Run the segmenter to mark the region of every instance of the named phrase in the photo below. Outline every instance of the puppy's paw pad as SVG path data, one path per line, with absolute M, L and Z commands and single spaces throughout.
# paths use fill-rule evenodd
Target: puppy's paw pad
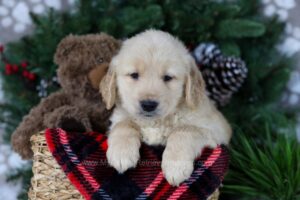
M 108 148 L 107 155 L 107 159 L 109 164 L 116 169 L 119 173 L 123 173 L 124 172 L 130 168 L 134 168 L 136 166 L 140 156 L 139 154 L 139 150 L 137 149 L 135 149 L 135 150 L 129 147 L 125 148 L 119 148 L 113 147 L 115 148 Z
M 173 161 L 175 160 L 168 160 L 166 159 L 162 161 L 162 168 L 164 175 L 166 179 L 169 183 L 170 184 L 174 186 L 178 186 L 181 183 L 188 179 L 191 175 L 193 171 L 194 167 L 193 162 L 188 160 L 179 160 Z

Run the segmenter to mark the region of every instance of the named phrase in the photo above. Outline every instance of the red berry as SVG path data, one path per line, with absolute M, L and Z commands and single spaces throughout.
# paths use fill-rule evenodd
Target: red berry
M 5 67 L 5 74 L 7 75 L 11 75 L 13 71 L 12 66 L 11 64 L 6 64 Z
M 5 69 L 11 69 L 12 68 L 11 64 L 7 63 L 5 66 Z
M 4 46 L 2 45 L 0 45 L 0 52 L 1 54 L 4 50 Z
M 17 65 L 12 65 L 12 71 L 14 72 L 18 72 L 19 69 Z
M 9 70 L 12 71 L 12 65 L 10 64 L 6 64 L 5 66 L 5 70 Z
M 35 81 L 36 75 L 34 73 L 28 73 L 28 79 L 33 81 L 34 79 Z
M 29 78 L 28 77 L 29 72 L 25 70 L 22 72 L 23 77 Z
M 28 65 L 27 61 L 22 61 L 20 65 L 22 68 L 26 68 Z

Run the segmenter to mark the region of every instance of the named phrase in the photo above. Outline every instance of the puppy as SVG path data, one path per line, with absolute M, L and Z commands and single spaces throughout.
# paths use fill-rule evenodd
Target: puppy
M 225 118 L 216 109 L 205 94 L 205 85 L 202 76 L 189 52 L 181 42 L 166 32 L 154 30 L 148 30 L 124 41 L 119 53 L 112 60 L 107 73 L 100 84 L 100 91 L 108 109 L 115 108 L 111 117 L 111 125 L 108 137 L 108 146 L 107 157 L 109 164 L 121 173 L 136 166 L 139 159 L 139 149 L 142 141 L 150 145 L 165 145 L 162 161 L 162 169 L 165 177 L 171 185 L 177 186 L 192 175 L 194 161 L 204 147 L 215 147 L 219 144 L 228 144 L 231 136 L 231 129 Z

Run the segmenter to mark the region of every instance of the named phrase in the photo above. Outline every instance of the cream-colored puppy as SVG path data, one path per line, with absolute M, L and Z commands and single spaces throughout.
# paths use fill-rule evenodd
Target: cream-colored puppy
M 109 164 L 121 173 L 128 169 L 136 166 L 139 159 L 139 149 L 142 141 L 150 145 L 165 145 L 162 162 L 162 169 L 165 177 L 171 185 L 177 185 L 189 178 L 193 170 L 193 162 L 205 146 L 214 147 L 219 144 L 228 144 L 231 136 L 231 129 L 224 117 L 216 109 L 205 94 L 205 84 L 200 73 L 195 64 L 194 60 L 181 42 L 169 34 L 161 31 L 153 30 L 148 30 L 125 41 L 118 54 L 112 60 L 108 72 L 100 84 L 100 90 L 108 109 L 116 105 L 111 118 L 112 123 L 108 137 L 108 146 L 107 157 Z

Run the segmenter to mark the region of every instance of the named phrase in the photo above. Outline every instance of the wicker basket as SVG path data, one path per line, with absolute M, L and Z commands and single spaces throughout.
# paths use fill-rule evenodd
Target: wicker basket
M 33 161 L 33 166 L 32 168 L 33 172 L 33 176 L 31 180 L 31 187 L 28 194 L 30 200 L 66 200 L 77 199 L 82 200 L 84 199 L 77 189 L 71 184 L 60 167 L 52 156 L 51 152 L 48 149 L 44 135 L 44 131 L 39 133 L 31 137 L 32 149 L 34 154 Z M 217 190 L 207 199 L 212 200 L 218 200 L 219 194 L 219 190 Z
M 77 199 L 84 199 L 82 196 L 69 181 L 62 170 L 53 157 L 47 146 L 45 137 L 43 132 L 32 136 L 31 139 L 32 145 L 32 149 L 34 153 L 33 160 L 33 166 L 32 168 L 33 172 L 33 176 L 31 180 L 31 187 L 29 191 L 29 199 L 34 200 L 54 200 L 58 199 L 62 200 Z

